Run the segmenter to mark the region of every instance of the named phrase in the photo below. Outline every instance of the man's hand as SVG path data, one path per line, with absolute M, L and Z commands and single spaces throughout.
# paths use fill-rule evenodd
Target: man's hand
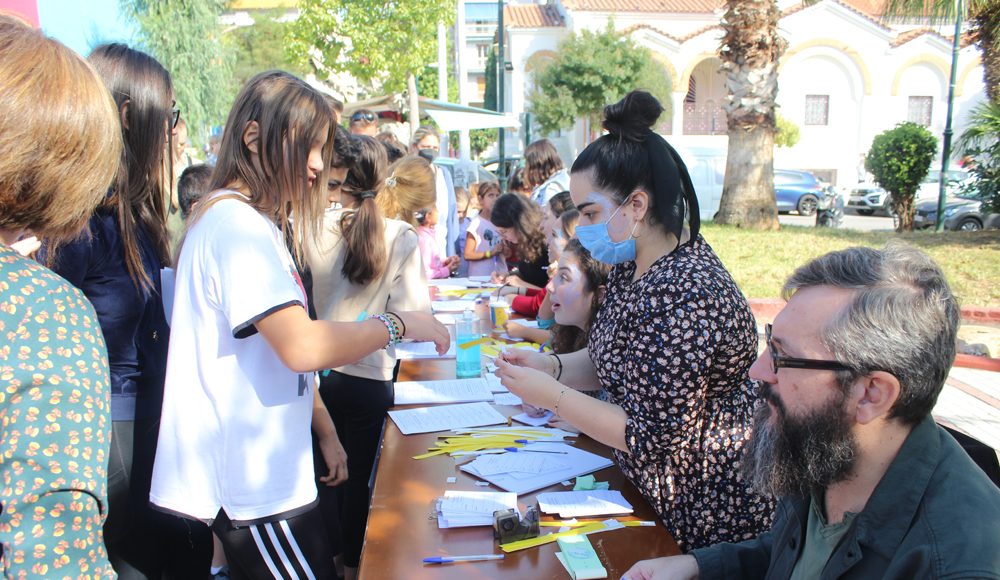
M 635 564 L 623 575 L 622 580 L 697 580 L 699 573 L 697 561 L 692 555 L 681 555 L 640 561 Z

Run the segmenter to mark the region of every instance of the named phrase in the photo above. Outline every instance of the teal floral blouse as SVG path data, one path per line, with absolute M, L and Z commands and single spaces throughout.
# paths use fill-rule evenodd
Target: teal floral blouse
M 2 572 L 5 578 L 114 578 L 103 543 L 102 527 L 107 514 L 107 470 L 111 428 L 108 362 L 105 345 L 93 307 L 79 291 L 48 269 L 0 244 L 0 463 L 0 540 Z

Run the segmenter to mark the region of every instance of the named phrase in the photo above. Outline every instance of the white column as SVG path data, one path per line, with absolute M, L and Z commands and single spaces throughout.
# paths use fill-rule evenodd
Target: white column
M 469 102 L 468 89 L 468 70 L 467 59 L 470 54 L 467 46 L 466 35 L 465 0 L 458 0 L 455 26 L 455 41 L 456 69 L 458 87 L 459 103 L 467 106 Z M 466 159 L 471 158 L 471 149 L 469 132 L 466 128 L 459 131 L 459 158 Z

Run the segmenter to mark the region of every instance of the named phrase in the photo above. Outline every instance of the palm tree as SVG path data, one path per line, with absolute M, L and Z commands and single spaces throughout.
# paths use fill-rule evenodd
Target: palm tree
M 728 120 L 728 155 L 721 203 L 715 222 L 763 229 L 779 229 L 773 183 L 773 153 L 776 128 L 775 106 L 778 62 L 788 43 L 778 33 L 779 10 L 775 0 L 727 0 L 725 14 L 722 21 L 724 35 L 720 48 L 720 56 L 726 76 L 727 100 L 724 106 Z
M 976 178 L 975 185 L 976 193 L 991 212 L 1000 212 L 1000 104 L 994 101 L 987 101 L 977 106 L 971 113 L 968 126 L 961 135 L 957 143 L 957 148 L 960 153 L 972 162 L 966 165 Z

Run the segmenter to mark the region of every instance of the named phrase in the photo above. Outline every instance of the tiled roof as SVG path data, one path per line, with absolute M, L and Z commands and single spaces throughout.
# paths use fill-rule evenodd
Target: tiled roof
M 504 5 L 504 21 L 506 27 L 517 28 L 560 27 L 564 25 L 563 19 L 556 6 L 552 5 L 526 4 L 522 5 Z
M 662 13 L 710 13 L 715 11 L 725 4 L 725 0 L 563 0 L 564 6 L 569 10 L 597 12 L 639 12 Z
M 916 39 L 926 34 L 931 34 L 940 38 L 943 39 L 945 38 L 933 30 L 928 28 L 920 28 L 901 33 L 890 43 L 894 48 Z
M 682 40 L 674 36 L 667 33 L 660 29 L 645 23 L 639 23 L 641 24 L 636 24 L 620 31 L 621 34 L 628 35 L 639 30 L 649 30 L 674 41 L 680 43 Z
M 841 0 L 841 3 L 865 15 L 880 17 L 885 11 L 886 0 Z

